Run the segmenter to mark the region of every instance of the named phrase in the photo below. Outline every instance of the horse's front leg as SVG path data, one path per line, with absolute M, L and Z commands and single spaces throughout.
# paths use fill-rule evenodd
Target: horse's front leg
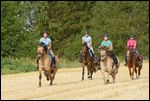
M 82 80 L 84 80 L 84 73 L 85 65 L 83 63 L 82 68 Z
M 91 75 L 90 70 L 90 65 L 87 65 L 87 69 L 88 73 L 87 72 L 88 76 L 88 79 L 92 78 L 91 77 L 90 73 Z
M 131 76 L 132 81 L 134 78 L 133 78 L 136 67 L 135 69 L 135 65 L 133 65 Z
M 108 71 L 107 73 L 106 77 L 107 75 L 106 80 L 106 84 L 110 83 L 109 82 L 109 77 L 110 73 Z
M 41 87 L 41 83 L 42 75 L 42 70 L 40 70 L 39 73 L 39 87 Z
M 115 82 L 115 75 L 117 75 L 113 73 L 111 74 L 113 81 L 114 84 Z
M 128 68 L 130 77 L 131 79 L 131 67 L 129 65 Z
M 90 72 L 91 76 L 91 80 L 92 80 L 93 70 L 91 65 Z M 95 67 L 94 66 L 94 68 L 95 68 Z

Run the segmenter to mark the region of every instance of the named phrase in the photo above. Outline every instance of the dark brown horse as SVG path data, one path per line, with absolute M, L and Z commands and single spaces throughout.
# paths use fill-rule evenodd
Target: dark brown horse
M 86 43 L 85 43 L 83 44 L 82 45 L 82 80 L 84 80 L 84 70 L 85 66 L 87 66 L 88 76 L 89 79 L 92 79 L 93 72 L 96 72 L 96 65 L 98 64 L 94 63 L 94 61 L 91 56 L 89 52 L 89 49 Z
M 137 80 L 140 76 L 140 72 L 142 68 L 142 64 L 141 66 L 139 66 L 138 61 L 136 54 L 136 53 L 135 49 L 127 48 L 127 65 L 129 70 L 129 74 L 132 80 L 134 79 L 134 73 L 135 71 L 136 75 Z M 140 57 L 142 61 L 141 61 L 142 63 L 143 59 L 140 55 Z
M 41 86 L 42 72 L 43 70 L 46 75 L 48 81 L 49 80 L 50 80 L 50 84 L 51 86 L 55 77 L 55 75 L 57 71 L 57 65 L 56 67 L 52 67 L 51 63 L 52 65 L 52 61 L 47 52 L 46 48 L 43 46 L 39 44 L 37 47 L 37 58 L 39 59 L 38 62 L 39 77 L 39 86 Z M 58 60 L 56 56 L 56 62 L 57 64 L 57 60 Z

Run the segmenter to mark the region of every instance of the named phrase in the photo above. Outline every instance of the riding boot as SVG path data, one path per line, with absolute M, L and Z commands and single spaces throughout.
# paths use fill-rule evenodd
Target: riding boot
M 97 59 L 96 58 L 95 54 L 92 54 L 92 57 L 94 61 L 94 63 L 98 63 Z

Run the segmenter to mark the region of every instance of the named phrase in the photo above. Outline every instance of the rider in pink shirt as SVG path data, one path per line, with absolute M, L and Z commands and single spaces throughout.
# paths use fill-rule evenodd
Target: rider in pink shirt
M 141 65 L 141 61 L 140 60 L 139 54 L 136 48 L 136 41 L 133 37 L 133 35 L 131 35 L 130 38 L 127 43 L 127 47 L 131 49 L 134 49 L 136 52 L 137 57 L 139 61 L 139 65 Z M 127 57 L 126 55 L 125 62 L 125 66 L 127 66 Z

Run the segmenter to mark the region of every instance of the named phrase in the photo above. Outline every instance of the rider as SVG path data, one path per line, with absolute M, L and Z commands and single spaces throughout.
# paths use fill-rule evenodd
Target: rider
M 114 60 L 114 64 L 118 67 L 118 63 L 116 55 L 114 54 L 112 50 L 113 50 L 113 46 L 111 41 L 109 40 L 108 39 L 108 34 L 106 32 L 104 35 L 104 39 L 101 43 L 101 46 L 104 47 L 108 48 L 109 50 L 108 51 L 110 55 L 110 57 Z
M 87 43 L 87 45 L 89 49 L 89 51 L 92 56 L 91 55 L 92 59 L 93 57 L 94 63 L 97 63 L 97 60 L 95 55 L 94 52 L 92 45 L 92 39 L 90 35 L 89 37 L 89 34 L 86 30 L 85 34 L 86 35 L 82 37 L 82 44 Z M 82 62 L 82 50 L 80 53 L 80 60 L 78 61 Z
M 56 63 L 55 56 L 52 50 L 51 45 L 51 40 L 52 39 L 48 38 L 47 34 L 49 34 L 45 31 L 42 38 L 39 40 L 40 44 L 44 45 L 42 46 L 46 46 L 46 47 L 48 51 L 47 51 L 49 56 L 51 57 L 52 61 L 52 66 L 54 66 L 55 68 Z
M 127 48 L 134 49 L 136 53 L 137 57 L 139 61 L 138 62 L 141 67 L 141 62 L 138 51 L 137 52 L 136 45 L 136 41 L 131 33 L 130 38 L 127 43 Z M 127 55 L 126 53 L 125 60 L 125 64 L 123 65 L 127 66 Z

